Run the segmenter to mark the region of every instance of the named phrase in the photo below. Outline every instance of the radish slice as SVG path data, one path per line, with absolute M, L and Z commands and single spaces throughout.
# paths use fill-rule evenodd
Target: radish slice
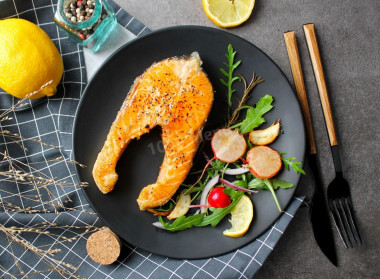
M 229 163 L 235 162 L 243 156 L 246 150 L 247 145 L 244 136 L 236 131 L 231 129 L 220 129 L 214 134 L 211 140 L 211 147 L 214 153 L 214 157 L 208 161 L 202 172 L 201 176 L 199 178 L 193 185 L 193 186 L 197 184 L 202 178 L 206 170 L 213 160 L 218 159 L 224 162 Z
M 226 169 L 224 173 L 228 175 L 238 175 L 243 174 L 249 172 L 249 169 L 247 168 L 241 167 L 243 168 L 230 169 Z M 221 170 L 220 170 L 221 172 L 223 171 Z
M 231 182 L 228 181 L 221 178 L 220 177 L 219 181 L 227 186 L 228 186 L 236 190 L 239 190 L 244 192 L 253 193 L 257 193 L 257 191 L 247 189 L 236 185 L 231 183 Z
M 262 179 L 267 179 L 271 178 L 277 174 L 280 170 L 282 166 L 281 156 L 277 151 L 267 146 L 257 146 L 249 150 L 246 157 L 251 173 L 256 177 Z
M 212 188 L 213 187 L 218 183 L 219 179 L 219 175 L 217 175 L 211 179 L 206 185 L 203 191 L 201 196 L 200 203 L 201 205 L 205 205 L 207 206 L 207 197 L 209 193 Z M 207 207 L 203 207 L 202 206 L 200 210 L 202 214 L 203 213 L 206 212 Z
M 215 156 L 215 158 L 227 163 L 231 163 L 236 161 L 243 156 L 246 150 L 247 145 L 243 135 L 234 130 L 230 129 L 219 129 L 213 136 L 211 142 L 211 146 Z

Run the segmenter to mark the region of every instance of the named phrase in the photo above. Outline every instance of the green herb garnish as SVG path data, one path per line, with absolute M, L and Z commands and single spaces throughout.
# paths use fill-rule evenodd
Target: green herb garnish
M 225 69 L 221 68 L 220 69 L 221 73 L 225 76 L 227 77 L 227 81 L 221 78 L 220 81 L 222 84 L 228 88 L 227 97 L 228 111 L 230 115 L 230 110 L 232 106 L 232 94 L 237 90 L 233 89 L 232 90 L 232 85 L 235 81 L 239 80 L 240 82 L 241 78 L 237 76 L 233 76 L 233 74 L 236 68 L 241 64 L 241 60 L 234 62 L 236 53 L 233 48 L 231 44 L 229 44 L 228 47 L 228 51 L 225 55 L 227 59 L 228 63 L 224 63 L 228 70 L 228 73 Z
M 281 155 L 281 159 L 286 169 L 289 170 L 291 166 L 292 167 L 294 171 L 298 174 L 298 173 L 302 173 L 302 174 L 306 175 L 305 171 L 300 167 L 298 166 L 302 164 L 301 162 L 291 162 L 297 158 L 293 157 L 285 158 L 282 156 L 288 154 L 284 152 L 280 152 L 279 154 Z
M 174 204 L 175 203 L 171 202 L 169 203 L 168 203 L 162 206 L 155 208 L 156 211 L 161 212 L 166 212 L 170 211 L 174 209 Z
M 248 85 L 244 77 L 241 77 L 244 82 L 244 92 L 242 97 L 237 107 L 229 120 L 227 126 L 225 127 L 229 127 L 233 125 L 238 119 L 241 110 L 245 108 L 249 108 L 252 106 L 245 106 L 246 103 L 250 96 L 250 93 L 253 89 L 257 85 L 264 81 L 261 77 L 259 77 L 253 72 L 252 80 Z
M 244 134 L 249 132 L 258 127 L 262 124 L 266 122 L 266 121 L 263 117 L 263 115 L 269 111 L 274 107 L 271 105 L 273 101 L 273 97 L 270 95 L 265 95 L 258 101 L 255 107 L 251 107 L 247 109 L 246 117 L 243 121 L 236 124 L 230 127 L 231 128 L 239 128 L 240 132 L 240 133 Z
M 159 220 L 163 227 L 168 230 L 173 232 L 187 229 L 199 224 L 204 218 L 204 213 L 200 214 L 198 214 L 186 217 L 187 216 L 182 216 L 178 218 L 172 223 L 166 222 L 163 220 L 162 216 L 159 216 Z
M 249 189 L 266 190 L 270 191 L 280 212 L 282 212 L 282 210 L 277 198 L 275 191 L 279 188 L 284 189 L 286 189 L 294 187 L 294 184 L 287 182 L 283 180 L 277 179 L 271 178 L 273 179 L 265 179 L 253 178 L 252 180 L 248 182 L 248 185 L 247 185 Z
M 264 179 L 255 178 L 248 182 L 247 187 L 250 189 L 264 190 L 268 190 L 264 181 Z M 272 178 L 271 181 L 272 186 L 274 190 L 275 190 L 279 189 L 277 188 L 286 189 L 294 187 L 294 184 L 285 181 L 280 179 L 276 179 Z M 233 183 L 237 185 L 235 182 Z
M 283 212 L 283 211 L 280 205 L 276 195 L 274 191 L 273 185 L 272 184 L 270 180 L 269 179 L 265 179 L 263 180 L 265 184 L 266 185 L 268 190 L 272 193 L 274 199 L 279 211 L 282 212 Z

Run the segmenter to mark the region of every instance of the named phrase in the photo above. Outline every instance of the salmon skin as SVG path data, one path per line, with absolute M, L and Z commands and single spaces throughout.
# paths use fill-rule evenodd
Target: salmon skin
M 170 200 L 185 179 L 191 168 L 194 157 L 201 139 L 201 132 L 211 109 L 213 101 L 213 87 L 201 67 L 202 62 L 197 52 L 187 57 L 176 57 L 163 60 L 150 66 L 141 76 L 137 77 L 111 127 L 103 147 L 98 156 L 93 168 L 93 179 L 102 193 L 109 193 L 113 189 L 119 175 L 115 172 L 117 162 L 131 140 L 137 139 L 158 125 L 162 127 L 162 137 L 165 154 L 156 183 L 147 186 L 143 188 L 137 200 L 140 210 L 147 210 L 164 204 Z

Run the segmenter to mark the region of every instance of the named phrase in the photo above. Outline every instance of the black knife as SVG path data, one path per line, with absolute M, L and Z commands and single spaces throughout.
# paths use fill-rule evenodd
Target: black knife
M 298 49 L 297 43 L 294 30 L 284 33 L 285 41 L 297 94 L 302 110 L 309 141 L 309 153 L 308 160 L 315 182 L 315 191 L 313 195 L 310 210 L 310 218 L 315 239 L 321 250 L 332 263 L 337 267 L 337 258 L 333 233 L 324 192 L 323 185 L 320 178 L 316 155 L 317 153 L 314 136 L 311 119 L 306 93 Z

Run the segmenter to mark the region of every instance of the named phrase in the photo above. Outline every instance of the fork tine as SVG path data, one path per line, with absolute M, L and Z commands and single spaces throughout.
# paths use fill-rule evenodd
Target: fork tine
M 357 226 L 355 217 L 353 213 L 352 204 L 351 206 L 351 201 L 349 198 L 345 198 L 347 199 L 344 199 L 344 202 L 349 221 L 349 224 L 351 228 L 351 230 L 356 242 L 361 245 L 362 245 L 362 240 Z
M 347 229 L 347 221 L 342 207 L 340 201 L 340 199 L 336 199 L 335 201 L 335 205 L 337 209 L 337 211 L 341 225 L 341 226 L 343 229 L 343 235 L 345 236 L 346 242 L 350 245 L 347 245 L 351 248 L 353 248 L 353 244 L 351 240 L 351 238 Z
M 332 215 L 334 223 L 336 227 L 340 237 L 342 240 L 344 244 L 345 248 L 348 248 L 347 239 L 349 240 L 344 234 L 345 229 L 344 229 L 342 221 L 337 207 L 336 204 L 335 200 L 329 200 L 328 203 L 329 203 L 330 211 Z M 351 246 L 353 245 L 350 242 Z
M 351 248 L 359 246 L 358 245 L 358 243 L 355 237 L 354 237 L 352 228 L 347 216 L 348 215 L 347 213 L 348 209 L 345 205 L 344 200 L 345 202 L 346 198 L 342 198 L 338 200 L 338 204 L 340 208 L 341 214 L 343 217 L 343 224 L 350 243 L 352 244 Z

